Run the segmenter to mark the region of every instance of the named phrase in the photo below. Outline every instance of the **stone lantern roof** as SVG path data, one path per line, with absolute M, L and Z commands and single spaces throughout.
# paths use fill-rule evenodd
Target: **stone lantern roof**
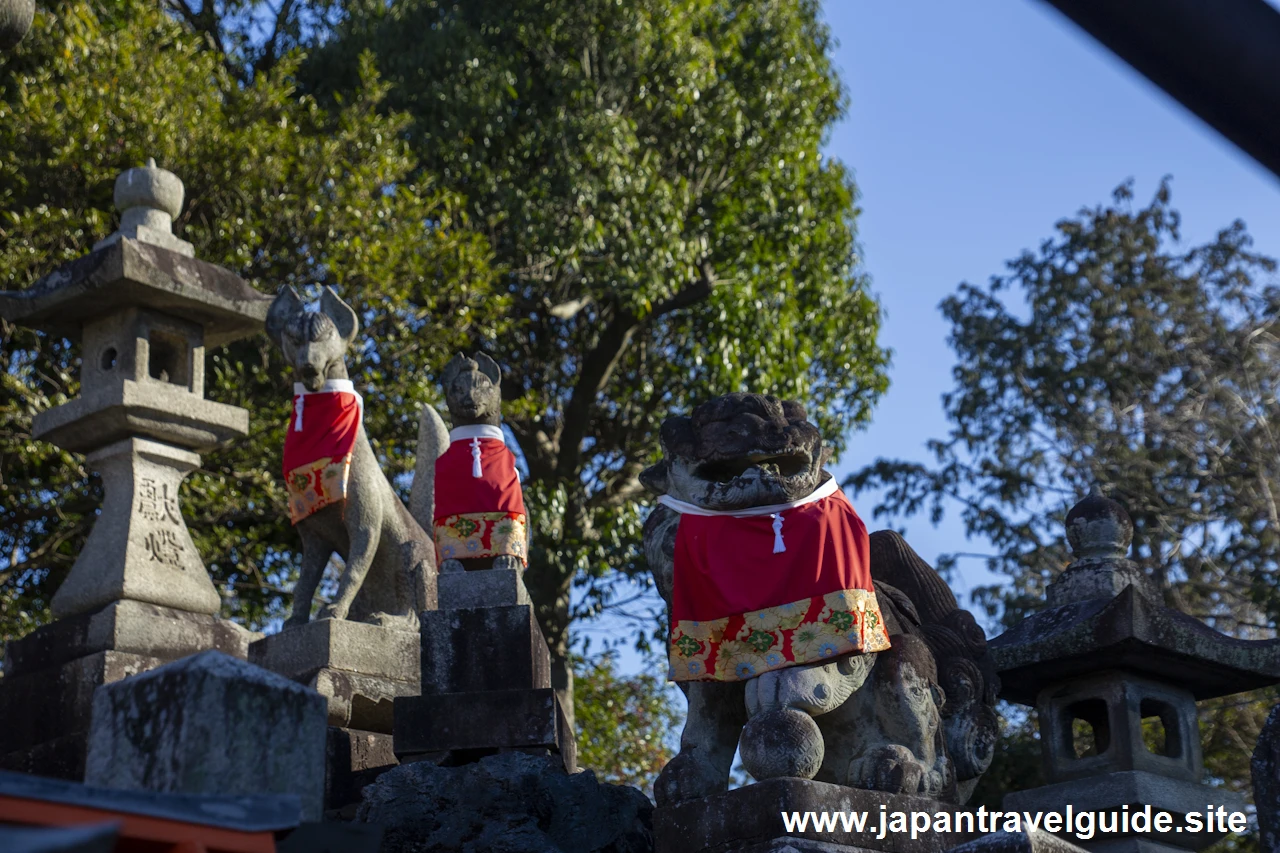
M 1134 529 L 1127 512 L 1117 502 L 1094 493 L 1077 504 L 1067 515 L 1067 536 L 1075 559 L 1045 593 L 1049 606 L 988 643 L 1003 683 L 1001 698 L 1027 705 L 1034 704 L 1036 695 L 1049 684 L 1103 669 L 1119 669 L 1181 684 L 1200 700 L 1242 692 L 1280 682 L 1280 640 L 1247 641 L 1224 635 L 1190 616 L 1164 606 L 1139 566 L 1126 558 Z
M 172 235 L 172 219 L 180 212 L 184 193 L 182 182 L 171 172 L 158 168 L 151 159 L 145 167 L 128 169 L 117 178 L 114 200 L 122 215 L 120 229 L 95 245 L 93 252 L 61 266 L 22 291 L 0 293 L 0 316 L 13 323 L 79 341 L 85 325 L 103 316 L 139 305 L 201 325 L 205 345 L 216 346 L 260 332 L 271 300 L 229 270 L 195 258 L 192 245 Z

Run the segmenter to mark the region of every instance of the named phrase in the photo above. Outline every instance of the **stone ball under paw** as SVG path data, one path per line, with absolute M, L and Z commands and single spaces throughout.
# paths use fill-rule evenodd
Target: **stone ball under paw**
M 740 743 L 741 758 L 745 767 L 756 780 L 780 777 L 813 778 L 821 767 L 825 750 L 823 737 L 816 723 L 809 714 L 792 708 L 780 708 L 767 711 L 750 719 L 744 728 Z

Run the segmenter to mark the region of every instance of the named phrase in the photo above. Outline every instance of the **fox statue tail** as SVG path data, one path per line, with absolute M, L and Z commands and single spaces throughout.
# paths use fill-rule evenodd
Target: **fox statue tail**
M 448 431 L 441 417 L 433 406 L 425 403 L 420 413 L 414 478 L 410 495 L 410 513 L 422 528 L 430 534 L 434 529 L 434 488 L 436 460 L 448 449 L 449 443 Z

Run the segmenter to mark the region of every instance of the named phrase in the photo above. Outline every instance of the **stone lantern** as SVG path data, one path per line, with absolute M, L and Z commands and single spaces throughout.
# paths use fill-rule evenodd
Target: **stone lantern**
M 1218 830 L 1183 831 L 1183 816 L 1211 809 L 1244 810 L 1236 794 L 1202 784 L 1203 766 L 1196 702 L 1280 683 L 1280 640 L 1246 641 L 1222 635 L 1183 613 L 1165 607 L 1141 569 L 1126 558 L 1133 535 L 1132 521 L 1120 504 L 1094 493 L 1076 505 L 1067 516 L 1067 536 L 1075 559 L 1046 591 L 1047 607 L 989 643 L 1003 684 L 1001 697 L 1037 709 L 1047 786 L 1006 795 L 1004 806 L 1021 811 L 1062 811 L 1132 812 L 1147 807 L 1172 814 L 1171 829 L 1163 832 L 1145 825 L 1084 840 L 1068 835 L 1071 842 L 1106 853 L 1201 850 L 1226 833 Z
M 201 463 L 199 453 L 248 433 L 248 412 L 204 399 L 204 349 L 259 332 L 270 301 L 230 271 L 194 258 L 192 246 L 172 235 L 172 219 L 182 210 L 182 181 L 151 163 L 124 172 L 115 183 L 115 203 L 123 214 L 120 229 L 96 245 L 91 253 L 63 266 L 22 292 L 0 294 L 0 317 L 81 343 L 80 396 L 34 417 L 32 436 L 83 455 L 104 482 L 104 501 L 84 547 L 51 603 L 55 622 L 8 646 L 0 699 L 0 767 L 78 777 L 93 687 L 208 648 L 217 648 L 244 659 L 252 633 L 217 617 L 221 601 L 188 531 L 178 499 L 182 480 Z

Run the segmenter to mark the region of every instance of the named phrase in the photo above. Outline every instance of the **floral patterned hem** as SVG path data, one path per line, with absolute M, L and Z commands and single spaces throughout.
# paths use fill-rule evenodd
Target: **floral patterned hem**
M 527 528 L 525 514 L 519 513 L 498 511 L 459 514 L 437 519 L 434 524 L 435 542 L 438 561 L 450 559 L 464 559 L 510 555 L 517 557 L 527 565 Z
M 349 478 L 351 454 L 336 460 L 325 457 L 291 471 L 285 476 L 291 520 L 294 525 L 324 507 L 345 500 Z
M 886 650 L 891 646 L 875 594 L 870 590 L 850 589 L 711 621 L 683 620 L 672 625 L 669 642 L 669 677 L 674 681 L 741 681 L 781 668 L 818 662 L 851 653 L 868 653 Z

